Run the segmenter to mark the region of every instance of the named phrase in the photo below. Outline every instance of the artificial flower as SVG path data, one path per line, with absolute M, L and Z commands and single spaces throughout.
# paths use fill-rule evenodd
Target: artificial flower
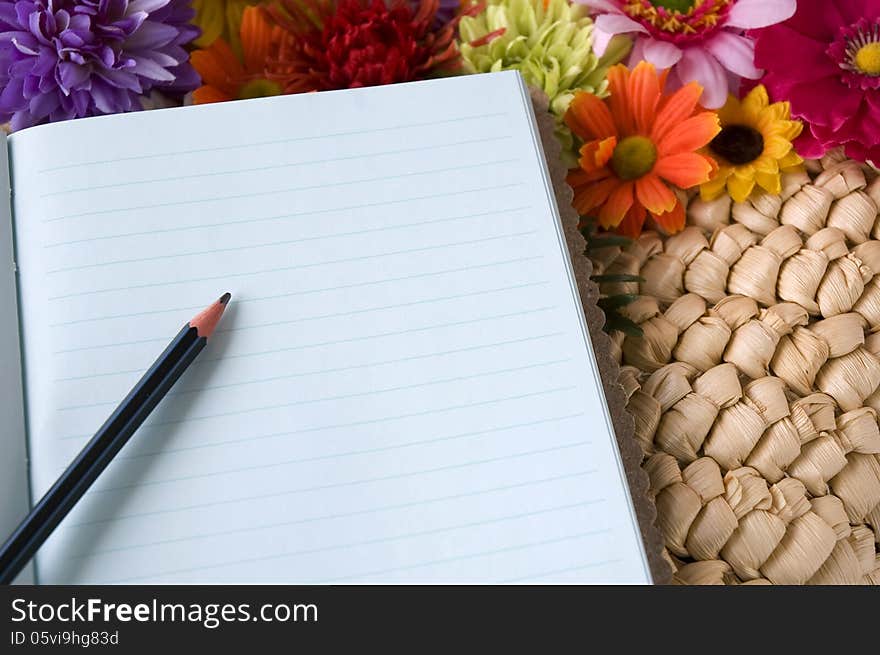
M 239 34 L 243 13 L 246 7 L 256 5 L 267 0 L 192 0 L 192 4 L 196 13 L 194 22 L 202 31 L 201 36 L 195 41 L 195 45 L 200 48 L 205 48 L 218 39 L 223 39 L 230 44 L 235 52 L 239 55 L 241 44 Z
M 772 98 L 790 101 L 792 115 L 804 121 L 808 127 L 795 144 L 800 154 L 807 158 L 818 158 L 829 149 L 843 145 L 848 157 L 880 164 L 880 2 L 874 0 L 800 0 L 797 13 L 784 23 L 757 33 L 756 63 L 768 71 L 762 81 Z
M 240 27 L 240 39 L 242 55 L 238 56 L 224 39 L 217 39 L 207 48 L 193 53 L 191 62 L 203 79 L 203 86 L 194 92 L 193 99 L 196 104 L 278 95 L 282 92 L 280 85 L 271 78 L 271 72 L 267 67 L 273 59 L 273 54 L 277 49 L 280 38 L 280 28 L 271 24 L 266 14 L 256 7 L 249 7 L 244 10 Z
M 464 9 L 476 4 L 476 0 L 439 0 L 435 18 L 435 23 L 440 24 L 448 22 L 452 20 Z
M 544 91 L 549 100 L 551 110 L 560 117 L 564 114 L 576 89 L 604 96 L 607 88 L 605 76 L 609 67 L 622 59 L 627 53 L 630 45 L 627 39 L 616 40 L 614 48 L 608 48 L 601 59 L 593 53 L 593 25 L 584 8 L 570 5 L 567 0 L 490 0 L 478 15 L 463 17 L 459 25 L 460 47 L 466 70 L 479 73 L 516 69 L 520 71 L 528 84 Z
M 718 115 L 714 112 L 702 110 L 698 104 L 702 90 L 699 84 L 692 81 L 670 95 L 664 94 L 665 73 L 659 75 L 652 63 L 640 62 L 632 72 L 622 65 L 613 66 L 608 73 L 610 95 L 605 101 L 590 93 L 577 92 L 565 116 L 567 125 L 584 143 L 580 150 L 579 168 L 570 171 L 567 179 L 574 191 L 573 207 L 583 216 L 595 216 L 604 229 L 616 228 L 623 235 L 634 237 L 639 234 L 648 214 L 664 232 L 673 233 L 683 228 L 685 220 L 684 208 L 670 185 L 687 188 L 707 182 L 718 167 L 712 158 L 700 152 L 720 131 Z
M 725 189 L 735 202 L 743 202 L 749 197 L 756 186 L 774 195 L 781 194 L 781 174 L 799 169 L 804 162 L 794 149 L 792 142 L 802 131 L 803 123 L 790 120 L 790 108 L 787 102 L 770 103 L 765 87 L 759 84 L 741 101 L 732 95 L 719 113 L 721 132 L 709 143 L 709 150 L 720 167 L 711 180 L 701 186 L 701 195 L 706 200 L 716 199 Z
M 795 12 L 796 0 L 575 0 L 587 5 L 596 12 L 595 52 L 602 54 L 613 35 L 627 34 L 635 38 L 635 44 L 629 60 L 631 64 L 643 60 L 653 63 L 659 69 L 671 69 L 670 82 L 675 86 L 696 80 L 703 88 L 702 105 L 716 109 L 724 104 L 729 92 L 737 93 L 741 78 L 758 79 L 762 73 L 754 64 L 754 41 L 742 32 L 747 29 L 766 27 L 789 18 Z
M 423 79 L 449 72 L 460 66 L 460 57 L 454 40 L 455 20 L 436 26 L 435 21 L 439 0 L 364 0 L 279 0 L 278 4 L 270 6 L 269 10 L 282 31 L 276 79 L 286 93 L 371 86 Z
M 189 55 L 183 47 L 198 35 L 198 29 L 188 23 L 194 14 L 187 0 L 21 0 L 0 4 L 0 122 L 10 121 L 14 130 L 46 122 L 142 109 L 140 98 L 155 89 L 180 95 L 198 86 L 198 77 L 188 61 Z

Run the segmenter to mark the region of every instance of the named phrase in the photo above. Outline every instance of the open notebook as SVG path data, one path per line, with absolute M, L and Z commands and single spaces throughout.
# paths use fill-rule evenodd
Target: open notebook
M 234 299 L 209 347 L 39 552 L 34 573 L 40 583 L 650 582 L 650 576 L 568 259 L 528 94 L 518 73 L 501 73 L 348 91 L 320 93 L 87 119 L 28 129 L 8 138 L 17 275 L 1 279 L 3 394 L 2 488 L 5 532 L 39 498 L 187 319 L 226 290 Z M 20 333 L 15 318 L 16 283 Z

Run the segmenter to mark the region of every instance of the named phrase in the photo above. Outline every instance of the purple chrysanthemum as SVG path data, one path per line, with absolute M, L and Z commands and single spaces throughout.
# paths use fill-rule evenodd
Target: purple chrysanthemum
M 46 122 L 141 109 L 140 97 L 155 89 L 172 94 L 182 94 L 197 87 L 200 79 L 189 63 L 189 55 L 182 46 L 198 36 L 200 30 L 189 24 L 194 14 L 187 0 L 19 0 L 0 4 L 0 122 L 11 121 L 11 128 L 15 130 Z

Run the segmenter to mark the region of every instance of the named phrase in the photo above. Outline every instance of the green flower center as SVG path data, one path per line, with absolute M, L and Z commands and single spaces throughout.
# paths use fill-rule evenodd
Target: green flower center
M 693 8 L 696 3 L 696 0 L 649 0 L 651 5 L 655 7 L 661 7 L 673 12 L 676 11 L 682 14 L 686 14 L 689 10 Z
M 743 125 L 730 125 L 723 128 L 719 134 L 710 142 L 710 149 L 732 164 L 739 165 L 750 163 L 760 157 L 764 150 L 764 140 L 762 134 L 752 127 Z
M 640 136 L 630 136 L 619 142 L 612 153 L 611 166 L 618 177 L 624 180 L 632 180 L 640 178 L 652 170 L 657 158 L 657 149 L 650 139 Z
M 865 44 L 858 50 L 854 58 L 854 65 L 862 73 L 872 76 L 880 76 L 880 42 L 873 42 Z
M 272 81 L 260 78 L 252 80 L 243 85 L 239 90 L 238 95 L 238 99 L 248 99 L 264 97 L 281 95 L 282 91 L 280 85 Z

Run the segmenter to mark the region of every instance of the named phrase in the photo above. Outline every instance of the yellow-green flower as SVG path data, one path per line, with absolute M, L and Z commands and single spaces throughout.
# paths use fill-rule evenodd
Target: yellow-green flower
M 463 17 L 460 23 L 460 47 L 466 71 L 480 73 L 514 69 L 520 71 L 528 84 L 542 90 L 549 98 L 551 111 L 558 119 L 558 135 L 564 146 L 572 146 L 571 135 L 561 122 L 575 92 L 581 90 L 602 97 L 608 94 L 606 76 L 609 67 L 625 57 L 632 45 L 626 37 L 614 38 L 601 59 L 593 53 L 593 23 L 583 5 L 571 5 L 565 0 L 489 0 L 480 15 Z
M 242 14 L 245 8 L 250 5 L 260 4 L 266 0 L 193 0 L 192 5 L 196 12 L 194 22 L 202 31 L 201 37 L 195 41 L 195 45 L 200 48 L 205 48 L 219 38 L 222 38 L 228 42 L 236 53 L 241 54 L 240 29 Z

